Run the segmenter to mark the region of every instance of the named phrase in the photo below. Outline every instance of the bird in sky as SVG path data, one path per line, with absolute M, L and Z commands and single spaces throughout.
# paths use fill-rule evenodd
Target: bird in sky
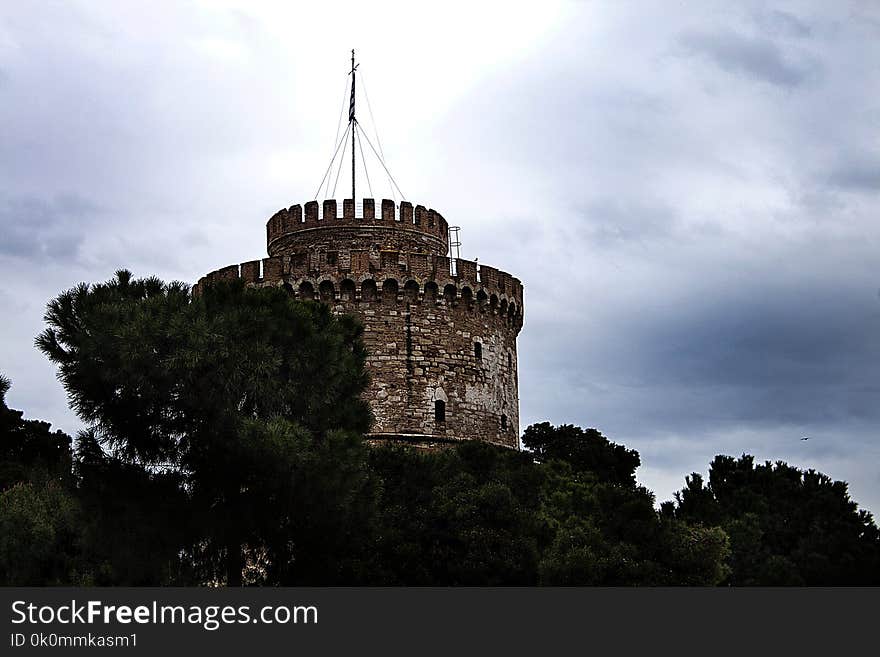
M 806 436 L 805 436 L 800 439 L 800 440 L 805 441 L 810 439 L 810 437 Z

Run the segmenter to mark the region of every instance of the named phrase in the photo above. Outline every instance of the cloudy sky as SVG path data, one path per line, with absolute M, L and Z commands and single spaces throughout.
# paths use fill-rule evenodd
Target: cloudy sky
M 193 282 L 208 270 L 265 255 L 265 221 L 276 209 L 313 198 L 334 146 L 350 48 L 356 48 L 386 160 L 407 199 L 436 208 L 462 229 L 463 256 L 510 271 L 525 283 L 525 326 L 519 340 L 522 427 L 543 420 L 594 427 L 642 454 L 639 479 L 664 500 L 719 453 L 786 461 L 846 480 L 860 505 L 880 513 L 880 8 L 874 3 L 595 2 L 561 5 L 544 0 L 526 5 L 465 3 L 343 5 L 243 2 L 6 2 L 0 10 L 0 370 L 13 379 L 9 404 L 73 433 L 79 426 L 48 361 L 32 347 L 48 299 L 79 282 L 106 280 L 118 268 Z M 374 197 L 391 196 L 380 171 L 372 170 Z

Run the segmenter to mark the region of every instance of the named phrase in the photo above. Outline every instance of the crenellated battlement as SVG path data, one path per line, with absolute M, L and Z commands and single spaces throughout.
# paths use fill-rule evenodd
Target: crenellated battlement
M 250 261 L 216 270 L 203 277 L 194 288 L 196 295 L 204 285 L 217 281 L 243 279 L 247 284 L 287 286 L 297 299 L 321 299 L 325 302 L 433 302 L 501 316 L 519 331 L 523 320 L 523 288 L 519 279 L 503 271 L 472 261 L 428 254 L 385 251 L 374 253 L 364 250 L 353 250 L 337 255 L 335 262 L 328 259 L 326 252 L 305 252 Z
M 375 199 L 365 198 L 357 208 L 353 199 L 345 199 L 342 203 L 342 215 L 339 214 L 338 202 L 334 199 L 325 200 L 320 204 L 316 201 L 307 202 L 304 206 L 298 204 L 278 211 L 267 222 L 267 247 L 270 255 L 279 255 L 304 233 L 324 229 L 356 228 L 367 229 L 372 233 L 393 230 L 420 235 L 425 246 L 435 253 L 445 255 L 448 250 L 448 223 L 438 211 L 404 201 L 398 203 L 384 198 L 377 207 Z M 370 234 L 369 239 L 383 241 L 381 236 Z
M 277 211 L 266 223 L 268 257 L 231 265 L 206 274 L 192 289 L 196 296 L 213 283 L 226 280 L 240 280 L 252 287 L 278 287 L 297 300 L 317 300 L 327 304 L 333 313 L 354 316 L 362 323 L 370 382 L 365 394 L 375 417 L 369 437 L 374 440 L 406 440 L 429 445 L 476 439 L 517 449 L 519 429 L 517 338 L 523 325 L 523 287 L 521 281 L 507 272 L 469 260 L 450 257 L 449 226 L 441 214 L 422 205 L 366 198 L 358 202 L 354 199 L 313 201 Z

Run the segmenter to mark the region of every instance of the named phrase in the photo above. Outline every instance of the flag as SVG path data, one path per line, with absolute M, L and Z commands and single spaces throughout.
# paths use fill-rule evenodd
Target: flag
M 355 75 L 353 70 L 352 72 L 352 77 L 351 94 L 350 101 L 349 118 L 349 122 L 353 121 L 355 116 Z

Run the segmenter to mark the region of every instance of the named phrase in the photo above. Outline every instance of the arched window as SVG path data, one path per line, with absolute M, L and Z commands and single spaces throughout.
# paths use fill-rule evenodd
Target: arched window
M 469 287 L 466 286 L 461 289 L 461 297 L 464 304 L 467 309 L 471 309 L 473 301 L 473 290 Z
M 309 281 L 305 281 L 300 284 L 299 289 L 299 298 L 302 300 L 313 300 L 315 295 L 313 286 Z
M 405 283 L 404 289 L 404 295 L 407 300 L 412 303 L 417 302 L 419 293 L 419 284 L 414 280 L 410 280 Z
M 441 400 L 436 400 L 434 404 L 434 415 L 435 423 L 441 423 L 445 422 L 446 418 L 446 403 Z
M 355 298 L 355 284 L 353 280 L 349 279 L 344 279 L 340 285 L 340 295 L 342 300 L 347 301 L 353 301 Z
M 393 304 L 397 301 L 398 287 L 398 282 L 394 279 L 387 279 L 383 282 L 382 291 L 382 300 L 387 304 Z
M 482 360 L 482 344 L 479 342 L 474 342 L 474 353 L 475 357 L 478 361 Z
M 318 288 L 320 300 L 325 303 L 329 303 L 333 301 L 335 296 L 335 289 L 333 284 L 331 281 L 325 280 L 320 283 Z
M 501 417 L 501 429 L 503 430 L 507 430 L 507 418 L 506 414 L 502 414 Z
M 508 351 L 507 356 L 507 366 L 510 371 L 512 368 L 512 353 Z
M 377 295 L 377 287 L 375 281 L 371 279 L 366 279 L 361 284 L 361 299 L 365 302 L 371 302 L 375 300 Z

